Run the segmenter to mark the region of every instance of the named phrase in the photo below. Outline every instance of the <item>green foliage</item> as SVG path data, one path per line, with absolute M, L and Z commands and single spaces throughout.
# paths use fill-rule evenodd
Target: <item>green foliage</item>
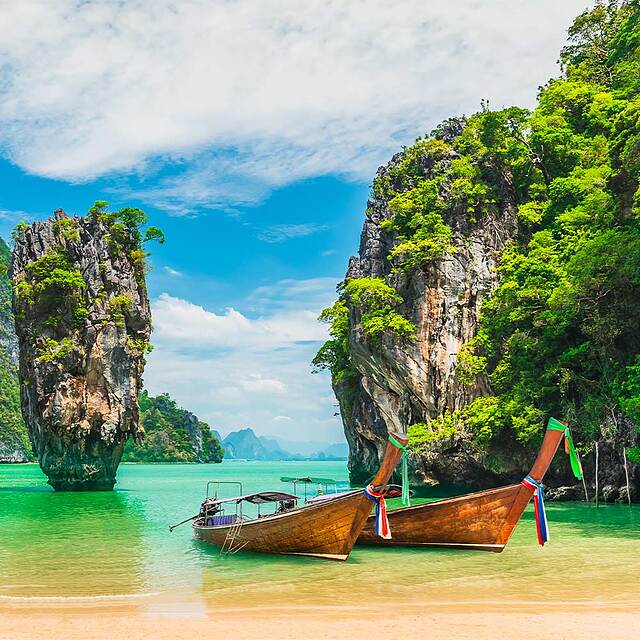
M 419 452 L 427 450 L 430 446 L 437 442 L 451 438 L 460 433 L 463 426 L 458 413 L 447 413 L 438 418 L 429 421 L 429 423 L 415 423 L 409 426 L 407 431 L 409 448 L 413 451 Z
M 394 244 L 389 253 L 395 269 L 410 272 L 422 265 L 455 252 L 452 227 L 445 220 L 455 221 L 462 232 L 485 217 L 495 215 L 515 198 L 520 207 L 520 217 L 529 224 L 538 223 L 542 218 L 546 196 L 545 170 L 540 150 L 531 144 L 531 115 L 527 110 L 514 107 L 493 112 L 484 104 L 482 111 L 457 124 L 458 132 L 445 143 L 441 138 L 446 127 L 437 129 L 427 138 L 404 150 L 401 161 L 374 182 L 373 195 L 387 200 L 391 217 L 380 225 L 387 231 L 394 233 Z
M 207 424 L 198 420 L 187 411 L 177 406 L 176 402 L 167 394 L 162 394 L 154 398 L 149 396 L 147 391 L 142 391 L 139 397 L 140 415 L 140 423 L 145 431 L 145 438 L 141 443 L 130 439 L 126 445 L 122 461 L 135 462 L 221 462 L 224 454 L 222 446 Z M 199 459 L 193 443 L 198 435 L 202 440 L 202 453 Z
M 488 442 L 506 433 L 525 443 L 536 441 L 541 435 L 544 415 L 563 415 L 579 428 L 583 439 L 595 438 L 604 423 L 619 412 L 637 422 L 640 418 L 640 403 L 638 318 L 640 314 L 640 219 L 638 215 L 638 170 L 640 166 L 640 124 L 638 34 L 640 9 L 637 2 L 600 4 L 578 17 L 570 32 L 570 43 L 561 53 L 566 76 L 553 81 L 541 90 L 538 106 L 515 136 L 543 181 L 522 182 L 519 216 L 526 231 L 501 255 L 500 285 L 483 307 L 478 338 L 458 358 L 463 381 L 487 370 L 494 395 L 476 400 L 460 414 L 478 442 Z
M 330 339 L 323 344 L 312 361 L 312 365 L 315 371 L 320 370 L 329 370 L 335 383 L 340 384 L 355 376 L 357 372 L 352 365 L 348 349 L 349 317 L 347 305 L 343 299 L 338 299 L 333 306 L 323 310 L 319 317 L 320 321 L 329 324 Z
M 444 223 L 439 205 L 438 186 L 435 180 L 425 180 L 418 187 L 397 195 L 388 202 L 393 216 L 382 224 L 384 229 L 398 232 L 398 243 L 392 249 L 389 255 L 399 269 L 410 271 L 424 263 L 454 251 L 451 241 L 452 229 Z
M 110 319 L 118 326 L 124 326 L 126 315 L 129 314 L 133 306 L 133 299 L 130 293 L 128 292 L 123 294 L 117 295 L 109 299 L 108 304 Z
M 127 341 L 127 345 L 130 351 L 137 355 L 144 355 L 153 352 L 153 346 L 150 341 L 143 338 L 128 337 Z
M 379 338 L 384 334 L 391 335 L 401 339 L 410 339 L 415 337 L 416 327 L 393 309 L 402 302 L 402 297 L 381 278 L 364 277 L 348 280 L 343 290 L 344 299 L 360 309 L 362 313 L 361 319 L 363 330 L 366 336 L 374 339 Z
M 402 297 L 382 279 L 366 277 L 348 280 L 339 287 L 340 297 L 333 306 L 323 310 L 318 319 L 331 325 L 329 331 L 331 337 L 319 350 L 312 362 L 316 370 L 325 369 L 330 371 L 334 382 L 339 383 L 355 376 L 357 372 L 351 361 L 348 348 L 348 338 L 350 329 L 349 312 L 349 305 L 357 307 L 361 313 L 361 321 L 364 333 L 370 340 L 378 340 L 384 334 L 404 340 L 415 337 L 416 327 L 393 308 L 402 303 Z
M 128 257 L 134 268 L 138 285 L 144 286 L 144 277 L 146 270 L 146 259 L 148 255 L 143 248 L 144 243 L 152 240 L 162 244 L 166 241 L 164 234 L 158 227 L 150 226 L 143 232 L 143 228 L 148 219 L 147 214 L 139 208 L 126 207 L 114 212 L 108 211 L 108 202 L 100 199 L 90 208 L 87 215 L 105 225 L 109 232 L 109 245 L 113 256 L 117 257 L 123 253 Z
M 42 342 L 36 349 L 38 363 L 61 363 L 73 350 L 75 345 L 72 339 L 65 337 L 60 341 L 50 338 L 44 338 Z
M 80 240 L 79 227 L 77 219 L 71 218 L 61 218 L 54 221 L 52 227 L 55 234 L 71 242 L 79 242 Z
M 28 458 L 33 459 L 33 454 L 21 412 L 20 403 L 20 396 L 17 367 L 11 361 L 8 354 L 2 346 L 0 346 L 0 447 L 8 451 L 23 451 Z
M 23 221 L 19 221 L 16 226 L 11 233 L 12 239 L 14 242 L 30 227 L 27 223 Z
M 15 338 L 13 334 L 12 289 L 7 270 L 10 260 L 10 252 L 4 241 L 0 237 L 0 448 L 8 452 L 21 451 L 29 458 L 34 458 L 21 412 L 20 403 L 20 392 L 17 367 L 12 360 L 10 353 L 10 344 Z
M 165 240 L 165 236 L 161 229 L 157 227 L 151 226 L 146 229 L 144 237 L 143 242 L 154 241 L 164 244 Z
M 487 366 L 487 358 L 481 355 L 477 355 L 476 350 L 478 343 L 476 339 L 462 346 L 458 353 L 456 367 L 456 378 L 465 385 L 472 386 L 476 381 L 478 376 L 486 372 Z
M 449 121 L 407 149 L 373 183 L 373 196 L 387 204 L 391 217 L 382 223 L 392 245 L 388 256 L 395 270 L 409 272 L 455 251 L 473 225 L 483 221 L 500 225 L 498 213 L 515 204 L 519 223 L 519 234 L 500 256 L 500 285 L 483 307 L 477 336 L 458 353 L 456 374 L 461 383 L 472 386 L 482 374 L 492 391 L 453 415 L 411 426 L 412 447 L 419 448 L 462 429 L 481 447 L 501 439 L 518 441 L 524 446 L 540 441 L 546 415 L 562 415 L 576 425 L 584 442 L 596 436 L 603 425 L 621 414 L 638 423 L 640 419 L 640 336 L 637 332 L 640 302 L 640 1 L 600 2 L 579 16 L 570 29 L 568 45 L 561 52 L 563 75 L 540 89 L 537 106 L 532 112 L 516 107 L 493 111 L 487 105 L 464 121 Z M 373 338 L 394 324 L 381 316 L 400 302 L 382 280 L 375 285 L 365 279 L 346 284 L 342 299 L 362 312 L 364 332 Z
M 67 253 L 61 249 L 54 249 L 25 267 L 25 279 L 13 285 L 19 312 L 30 310 L 30 316 L 39 319 L 40 327 L 60 328 L 67 320 L 73 326 L 82 326 L 88 314 L 88 310 L 84 297 L 86 285 L 81 273 L 71 261 Z

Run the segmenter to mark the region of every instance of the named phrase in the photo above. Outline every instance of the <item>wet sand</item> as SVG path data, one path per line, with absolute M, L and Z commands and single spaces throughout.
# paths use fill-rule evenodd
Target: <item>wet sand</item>
M 580 638 L 584 640 L 628 640 L 640 638 L 640 611 L 609 610 L 600 607 L 596 610 L 537 612 L 531 610 L 479 611 L 433 610 L 426 603 L 423 608 L 404 611 L 390 603 L 386 610 L 375 610 L 372 603 L 363 603 L 362 608 L 334 608 L 320 610 L 313 608 L 235 610 L 213 612 L 167 607 L 133 611 L 128 607 L 101 609 L 89 608 L 58 609 L 18 608 L 12 611 L 0 610 L 0 638 L 8 640 L 32 640 L 41 638 L 72 640 L 111 640 L 125 638 L 132 640 L 192 640 L 196 638 L 245 638 L 289 640 L 314 640 L 340 638 L 352 640 L 386 638 L 390 640 L 412 638 L 435 640 L 465 639 L 484 640 L 499 638 L 506 640 L 556 640 Z
M 192 640 L 196 638 L 216 638 L 300 640 L 340 639 L 359 640 L 416 638 L 430 640 L 472 639 L 533 640 L 561 640 L 565 638 L 588 640 L 628 640 L 640 638 L 640 609 L 616 607 L 615 603 L 584 603 L 575 611 L 573 603 L 554 603 L 551 611 L 524 604 L 503 610 L 486 611 L 434 605 L 425 602 L 422 606 L 400 606 L 391 600 L 386 605 L 363 602 L 363 607 L 296 607 L 214 610 L 197 603 L 159 603 L 147 606 L 123 603 L 116 606 L 26 606 L 0 607 L 0 638 L 8 640 L 31 640 L 35 638 L 74 640 L 113 640 L 119 638 L 134 640 Z

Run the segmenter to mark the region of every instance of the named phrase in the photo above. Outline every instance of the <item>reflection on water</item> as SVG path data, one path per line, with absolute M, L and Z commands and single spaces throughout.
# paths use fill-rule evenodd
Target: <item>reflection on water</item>
M 218 465 L 126 465 L 121 468 L 117 492 L 84 494 L 51 492 L 37 466 L 0 467 L 0 596 L 56 596 L 160 593 L 162 598 L 201 600 L 211 609 L 303 605 L 359 606 L 365 601 L 392 601 L 399 604 L 479 605 L 490 608 L 501 603 L 545 602 L 549 606 L 596 606 L 605 601 L 640 605 L 636 579 L 640 572 L 640 508 L 622 505 L 590 506 L 579 504 L 551 504 L 547 507 L 552 539 L 543 550 L 537 545 L 532 511 L 527 511 L 503 554 L 467 551 L 357 548 L 347 563 L 334 563 L 305 558 L 248 554 L 220 557 L 217 549 L 194 539 L 188 523 L 169 534 L 167 526 L 196 512 L 208 479 L 243 479 L 245 493 L 266 488 L 287 490 L 278 477 L 297 474 L 346 477 L 344 462 L 243 463 L 231 461 Z

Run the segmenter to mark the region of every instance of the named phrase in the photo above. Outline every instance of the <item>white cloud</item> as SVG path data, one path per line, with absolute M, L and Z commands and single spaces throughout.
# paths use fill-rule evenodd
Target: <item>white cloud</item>
M 319 310 L 333 299 L 335 278 L 319 278 L 308 280 L 285 280 L 255 290 L 247 299 L 246 308 L 255 310 L 252 314 L 232 309 L 217 313 L 185 300 L 163 294 L 153 301 L 154 332 L 152 339 L 154 346 L 145 373 L 145 383 L 153 394 L 169 391 L 177 401 L 223 433 L 249 425 L 262 434 L 268 422 L 282 436 L 331 442 L 341 440 L 341 423 L 335 416 L 328 375 L 311 373 L 310 361 L 327 335 L 326 327 L 316 321 Z
M 32 220 L 34 215 L 21 210 L 12 210 L 0 209 L 0 220 L 4 220 L 16 222 Z
M 326 329 L 317 322 L 317 311 L 303 308 L 292 309 L 285 312 L 277 312 L 268 316 L 250 319 L 235 309 L 229 308 L 222 314 L 217 314 L 185 300 L 162 293 L 153 305 L 153 321 L 156 334 L 165 340 L 172 341 L 177 344 L 214 349 L 223 349 L 240 346 L 250 348 L 276 346 L 312 340 L 323 340 L 326 336 Z
M 183 275 L 182 272 L 176 270 L 167 265 L 166 264 L 163 268 L 166 273 L 173 277 L 180 277 Z
M 282 224 L 269 227 L 260 233 L 257 237 L 261 240 L 268 243 L 279 243 L 289 239 L 303 237 L 311 235 L 327 229 L 327 225 L 322 225 L 306 223 L 307 224 Z
M 491 2 L 430 0 L 340 2 L 254 1 L 158 0 L 118 1 L 36 0 L 3 4 L 0 37 L 3 79 L 0 85 L 0 144 L 6 156 L 29 172 L 67 180 L 85 180 L 115 172 L 135 172 L 119 188 L 180 216 L 196 208 L 259 202 L 271 188 L 305 177 L 329 173 L 369 181 L 376 166 L 401 146 L 448 115 L 475 110 L 483 97 L 495 106 L 533 103 L 536 88 L 556 72 L 555 61 L 570 19 L 584 8 L 585 0 L 495 0 Z M 178 174 L 148 182 L 148 175 L 171 162 Z

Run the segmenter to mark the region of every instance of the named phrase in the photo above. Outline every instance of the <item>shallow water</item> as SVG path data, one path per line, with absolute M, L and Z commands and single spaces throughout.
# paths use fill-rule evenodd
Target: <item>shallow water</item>
M 222 558 L 216 549 L 194 539 L 188 523 L 169 534 L 168 525 L 196 513 L 208 479 L 243 480 L 245 492 L 263 489 L 291 490 L 291 486 L 278 482 L 281 475 L 310 475 L 347 478 L 344 462 L 226 462 L 219 465 L 122 465 L 116 491 L 104 493 L 54 493 L 36 465 L 0 465 L 0 602 L 114 599 L 121 597 L 199 602 L 226 607 L 286 606 L 356 606 L 366 602 L 392 601 L 399 604 L 497 607 L 505 604 L 529 606 L 538 603 L 561 607 L 640 606 L 640 507 L 621 505 L 592 506 L 568 503 L 547 505 L 552 540 L 543 548 L 537 546 L 533 513 L 529 507 L 503 554 L 428 548 L 423 550 L 356 548 L 347 563 L 335 563 L 305 558 L 243 554 Z

